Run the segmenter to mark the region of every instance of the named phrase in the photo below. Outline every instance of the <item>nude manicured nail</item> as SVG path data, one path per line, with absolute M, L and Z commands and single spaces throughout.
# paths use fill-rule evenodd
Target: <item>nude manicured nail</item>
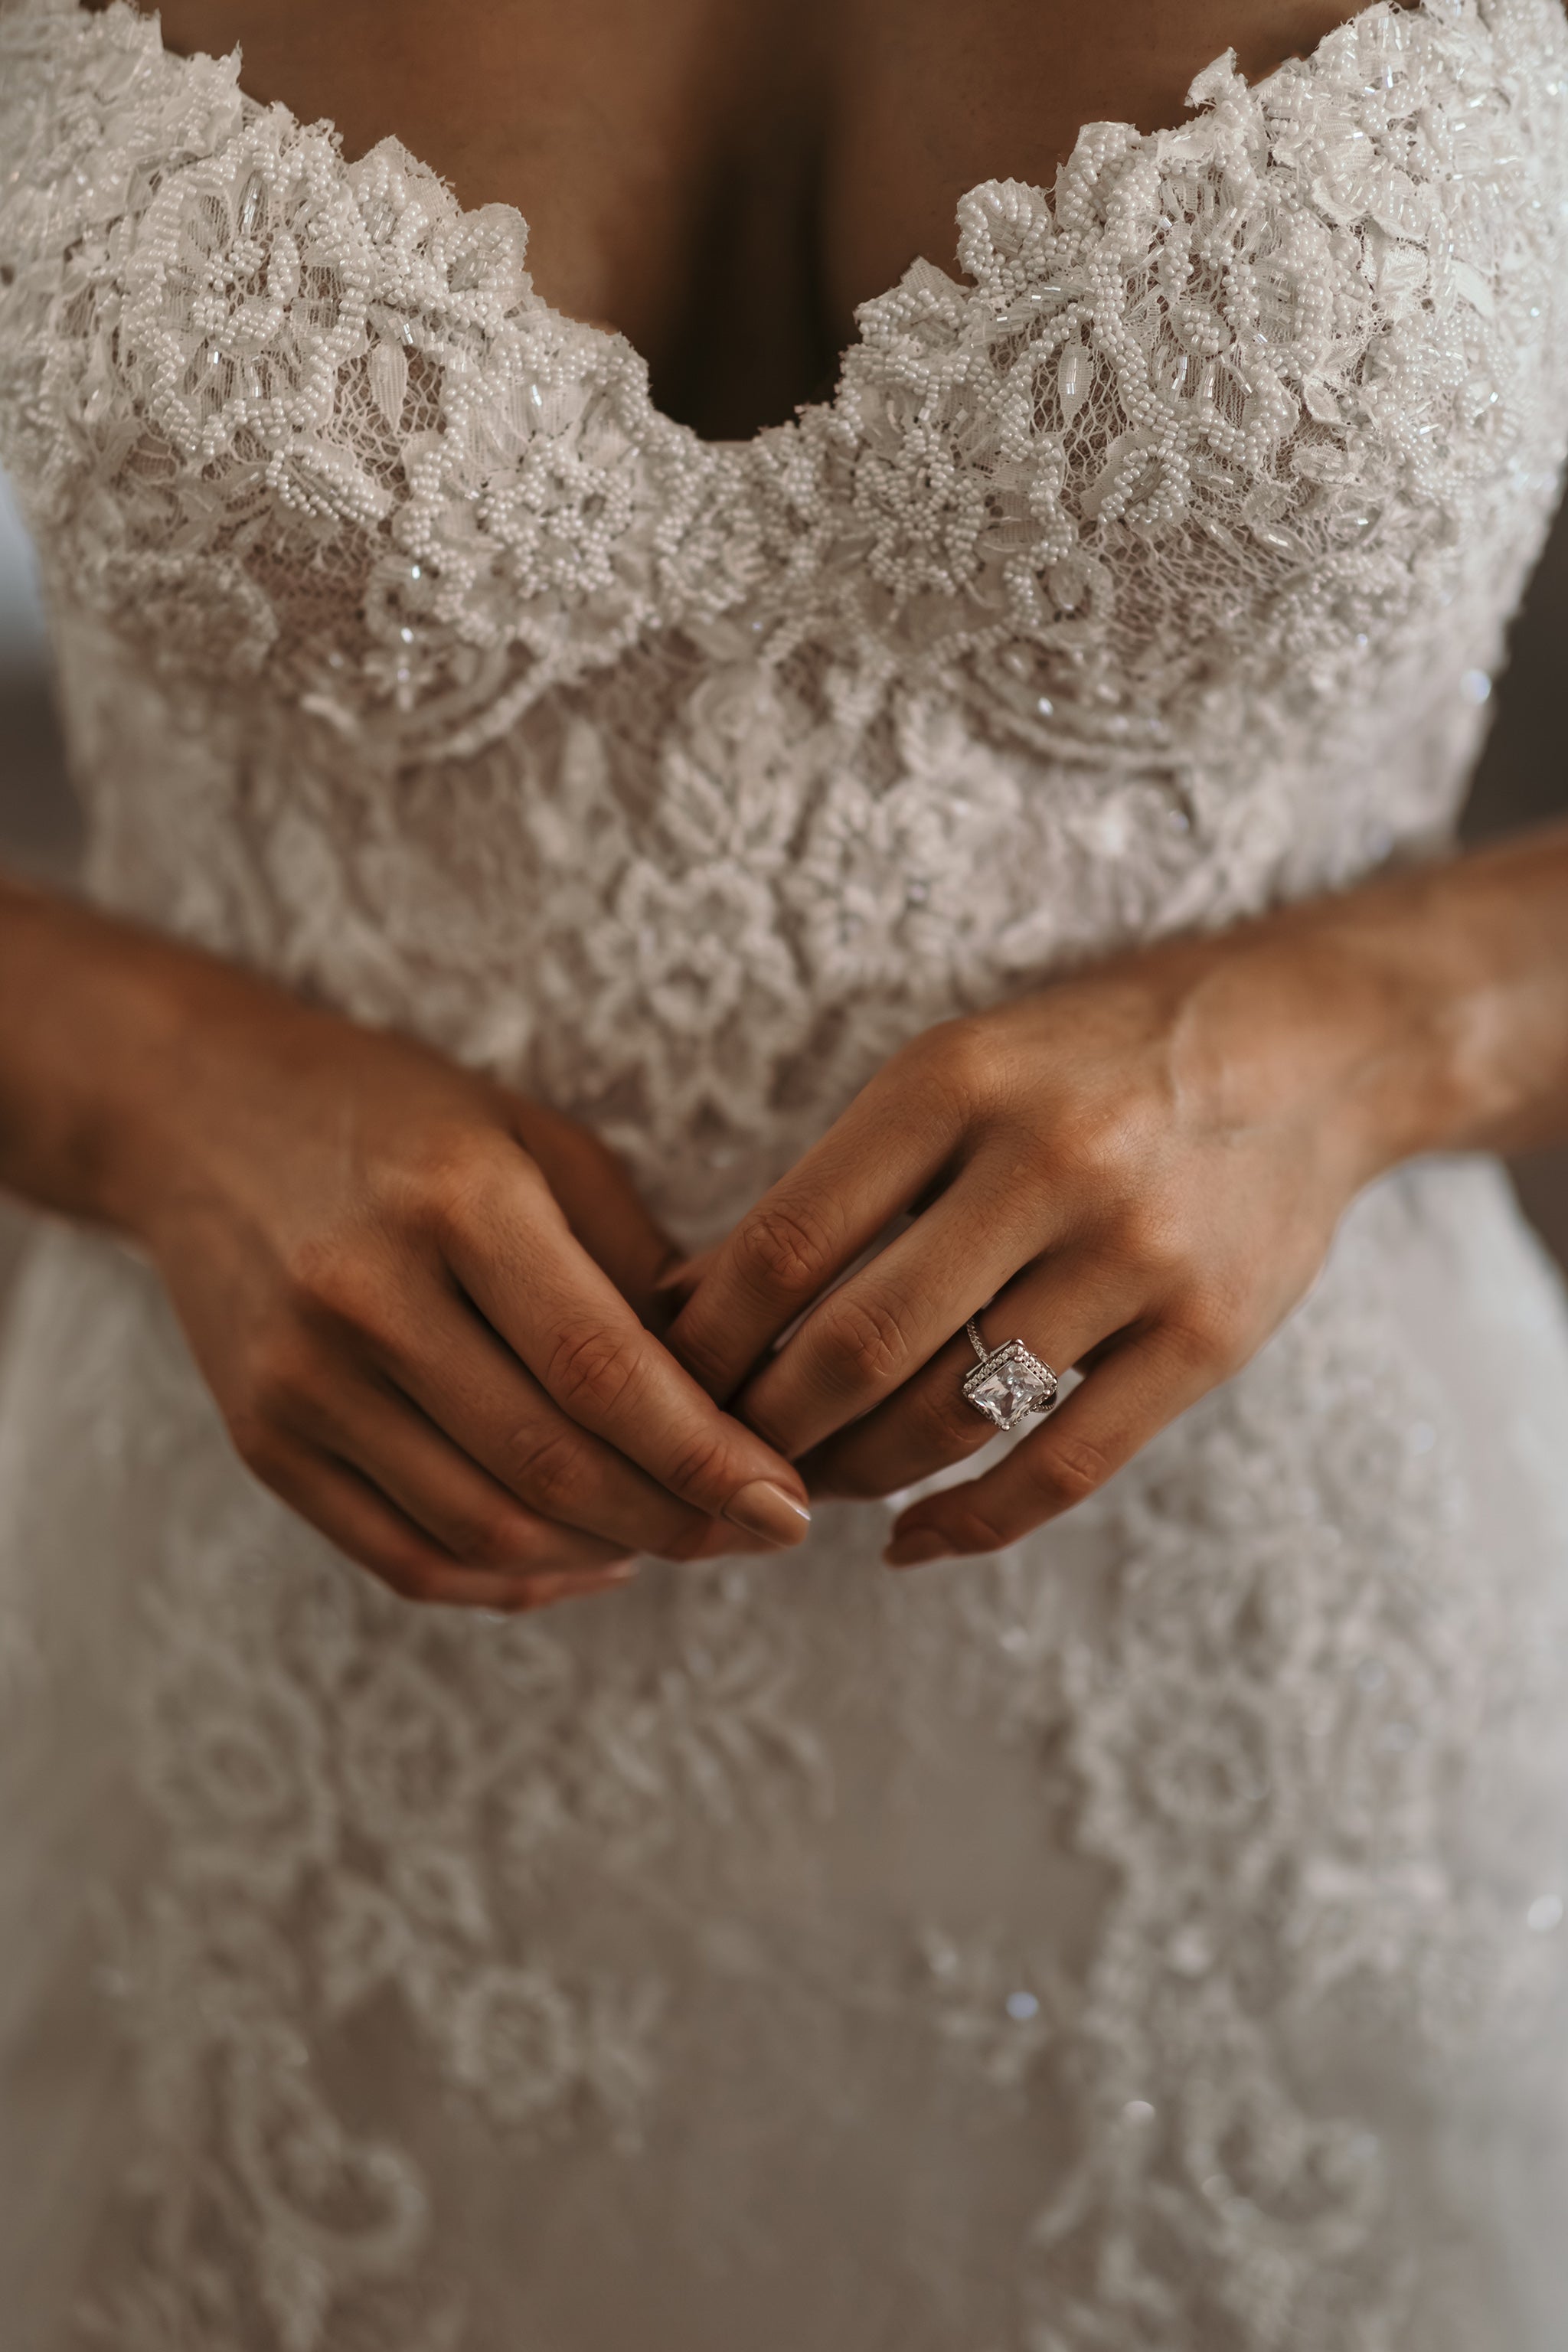
M 810 1511 L 774 1482 L 761 1480 L 743 1486 L 731 1500 L 723 1514 L 730 1522 L 779 1548 L 800 1543 L 811 1525 Z
M 893 1568 L 912 1567 L 950 1555 L 950 1547 L 944 1538 L 931 1529 L 916 1529 L 893 1538 L 883 1555 L 885 1563 Z

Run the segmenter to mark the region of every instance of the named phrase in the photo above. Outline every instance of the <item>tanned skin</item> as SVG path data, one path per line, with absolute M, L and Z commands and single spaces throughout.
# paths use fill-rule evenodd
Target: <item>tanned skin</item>
M 1381 1171 L 1429 1149 L 1521 1147 L 1568 1133 L 1568 827 L 1203 939 L 1161 946 L 931 1033 L 893 1059 L 826 1137 L 701 1265 L 683 1269 L 616 1163 L 584 1131 L 399 1037 L 368 1032 L 195 952 L 0 877 L 0 1184 L 137 1243 L 163 1276 L 242 1455 L 258 1475 L 363 1565 L 410 1597 L 522 1609 L 624 1581 L 639 1550 L 682 1558 L 799 1541 L 810 1492 L 882 1495 L 967 1455 L 988 1432 L 959 1394 L 964 1316 L 999 1289 L 996 1331 L 1089 1377 L 1001 1467 L 914 1506 L 894 1529 L 893 1563 L 990 1549 L 1074 1505 L 1264 1340 L 1312 1281 L 1349 1200 Z M 394 131 L 470 205 L 504 200 L 528 217 L 535 285 L 561 310 L 622 331 L 649 361 L 656 399 L 710 437 L 745 436 L 829 386 L 859 302 L 889 288 L 917 254 L 952 268 L 956 199 L 987 177 L 1048 184 L 1086 120 L 1175 124 L 1193 77 L 1228 47 L 1253 79 L 1314 45 L 1348 13 L 1331 0 L 169 0 L 163 34 L 177 49 L 243 50 L 246 89 L 338 124 L 351 156 Z M 772 1356 L 768 1346 L 906 1205 L 926 1213 Z
M 530 223 L 530 264 L 539 292 L 566 313 L 618 328 L 649 361 L 657 397 L 710 437 L 742 436 L 828 387 L 860 301 L 889 289 L 916 254 L 951 268 L 958 197 L 989 177 L 1049 184 L 1085 121 L 1130 120 L 1145 131 L 1181 121 L 1193 78 L 1228 47 L 1254 79 L 1310 47 L 1351 12 L 1334 0 L 173 0 L 161 11 L 165 41 L 182 51 L 241 49 L 246 89 L 338 126 L 352 158 L 391 132 L 447 180 L 463 204 L 511 203 Z

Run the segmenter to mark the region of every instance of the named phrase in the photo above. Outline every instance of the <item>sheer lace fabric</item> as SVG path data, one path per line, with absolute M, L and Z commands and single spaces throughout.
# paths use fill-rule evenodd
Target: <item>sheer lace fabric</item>
M 648 1577 L 626 1601 L 508 1629 L 402 1611 L 242 1477 L 146 1276 L 110 1249 L 61 1235 L 40 1252 L 8 1340 L 0 1457 L 0 1620 L 5 1631 L 5 2240 L 30 2352 L 588 2352 L 634 2343 L 955 2352 L 1547 2352 L 1567 2286 L 1552 2203 L 1568 2176 L 1568 2101 L 1538 2056 L 1562 2021 L 1567 1347 L 1558 1302 L 1487 1170 L 1415 1171 L 1358 1208 L 1320 1290 L 1254 1367 L 1172 1431 L 1090 1511 L 992 1564 L 892 1584 L 875 1569 L 880 1511 L 830 1510 L 803 1562 Z M 1440 840 L 1459 794 L 1504 625 L 1549 513 L 1568 425 L 1568 36 L 1555 0 L 1379 6 L 1255 89 L 1218 62 L 1177 131 L 1090 125 L 1052 193 L 991 183 L 959 208 L 961 282 L 923 263 L 864 312 L 835 398 L 745 445 L 706 445 L 658 413 L 630 347 L 540 302 L 514 213 L 468 213 L 395 141 L 348 164 L 331 133 L 242 95 L 237 60 L 175 59 L 127 8 L 0 5 L 0 441 L 40 542 L 101 897 L 498 1071 L 596 1124 L 692 1242 L 721 1230 L 904 1036 L 1122 941 L 1230 919 Z

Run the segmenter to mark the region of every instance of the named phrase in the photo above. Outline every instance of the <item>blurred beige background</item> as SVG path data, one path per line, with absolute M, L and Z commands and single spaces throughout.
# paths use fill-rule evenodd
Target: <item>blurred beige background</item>
M 1466 820 L 1468 836 L 1481 840 L 1568 811 L 1568 511 L 1564 509 L 1514 632 L 1510 667 L 1499 683 L 1495 721 Z M 0 858 L 37 875 L 68 883 L 79 849 L 78 814 L 67 784 L 48 693 L 46 644 L 32 587 L 30 554 L 5 484 L 0 478 Z M 1529 1213 L 1568 1267 L 1568 1149 L 1535 1155 L 1514 1168 L 1515 1181 Z M 26 1230 L 21 1216 L 0 1202 L 0 1292 Z

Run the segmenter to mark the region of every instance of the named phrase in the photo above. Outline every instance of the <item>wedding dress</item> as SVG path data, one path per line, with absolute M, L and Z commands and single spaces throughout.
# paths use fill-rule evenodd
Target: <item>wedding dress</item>
M 340 1559 L 240 1470 L 149 1271 L 111 1242 L 53 1232 L 31 1255 L 0 1372 L 0 2280 L 7 2352 L 1563 2352 L 1568 2312 L 1568 1328 L 1558 1290 L 1489 1162 L 1417 1164 L 1358 1203 L 1312 1296 L 1252 1365 L 1168 1431 L 1093 1504 L 997 1559 L 888 1576 L 882 1506 L 825 1507 L 803 1555 L 646 1573 L 630 1593 L 507 1624 L 403 1605 Z M 241 93 L 238 59 L 178 58 L 126 7 L 0 0 L 0 444 L 38 541 L 99 899 L 491 1070 L 595 1126 L 685 1240 L 715 1238 L 912 1033 L 1114 948 L 1336 886 L 1448 836 L 1510 614 L 1552 509 L 1568 428 L 1568 32 L 1557 0 L 1382 4 L 1251 89 L 1221 59 L 1177 130 L 1087 127 L 1053 191 L 989 183 L 959 207 L 961 280 L 922 261 L 864 310 L 835 396 L 746 444 L 708 445 L 657 411 L 637 354 L 532 293 L 513 211 L 467 211 L 395 140 L 347 163 L 331 131 Z

